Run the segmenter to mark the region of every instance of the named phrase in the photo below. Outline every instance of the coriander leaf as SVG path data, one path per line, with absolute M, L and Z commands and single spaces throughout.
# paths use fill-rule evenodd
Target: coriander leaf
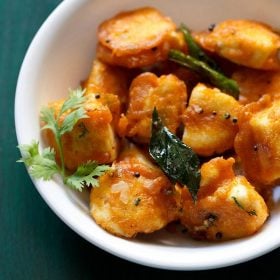
M 59 173 L 59 170 L 57 165 L 55 161 L 52 161 L 48 159 L 44 158 L 41 158 L 36 160 L 37 163 L 34 163 L 34 164 L 30 166 L 30 170 L 29 171 L 31 176 L 37 179 L 43 178 L 41 179 L 45 180 L 49 180 L 57 173 Z
M 111 168 L 110 167 L 106 165 L 102 165 L 98 166 L 98 163 L 94 161 L 90 161 L 86 163 L 79 166 L 75 173 L 67 177 L 66 178 L 65 183 L 70 187 L 76 190 L 81 191 L 82 191 L 83 187 L 88 186 L 94 187 L 99 186 L 99 181 L 98 183 L 97 177 L 101 176 L 107 171 Z
M 44 149 L 41 154 L 39 153 L 38 146 L 38 142 L 33 141 L 31 145 L 20 145 L 19 148 L 21 150 L 23 157 L 18 161 L 23 162 L 27 165 L 31 176 L 37 179 L 41 178 L 44 180 L 50 180 L 54 174 L 59 173 L 60 171 L 55 160 L 55 153 L 53 149 L 49 148 L 49 147 Z
M 31 145 L 21 145 L 19 147 L 23 156 L 18 162 L 24 162 L 28 167 L 31 176 L 35 178 L 41 178 L 48 181 L 54 174 L 59 173 L 62 177 L 64 183 L 69 186 L 77 190 L 81 191 L 84 186 L 98 186 L 98 182 L 97 177 L 103 175 L 110 167 L 106 165 L 98 166 L 98 163 L 94 162 L 88 162 L 79 166 L 77 170 L 74 174 L 67 176 L 65 170 L 64 156 L 62 146 L 62 137 L 64 133 L 72 131 L 76 123 L 81 119 L 88 117 L 84 108 L 85 97 L 83 96 L 86 90 L 78 89 L 70 91 L 69 99 L 67 99 L 63 104 L 58 114 L 56 114 L 53 108 L 44 108 L 41 110 L 40 117 L 45 124 L 42 129 L 50 129 L 54 133 L 55 139 L 58 149 L 58 154 L 60 158 L 61 167 L 56 163 L 54 150 L 49 147 L 43 150 L 41 154 L 39 153 L 38 142 L 32 141 Z M 62 122 L 60 120 L 61 115 L 65 113 L 66 116 Z
M 55 117 L 54 109 L 49 107 L 46 107 L 41 109 L 40 116 L 41 122 L 42 120 L 45 124 L 42 128 L 42 130 L 47 129 L 51 129 L 55 135 L 58 135 L 58 130 L 57 121 Z
M 153 112 L 152 121 L 152 134 L 151 139 L 149 145 L 149 152 L 152 157 L 169 178 L 176 182 L 186 185 L 190 192 L 193 200 L 197 200 L 197 193 L 199 189 L 201 176 L 199 168 L 199 161 L 198 156 L 194 153 L 192 149 L 180 141 L 178 137 L 170 132 L 163 124 L 155 107 Z
M 42 157 L 43 157 L 50 160 L 55 160 L 55 152 L 53 148 L 49 147 L 48 147 L 44 149 L 43 149 L 42 153 Z
M 232 196 L 232 198 L 237 206 L 241 209 L 248 213 L 250 216 L 257 216 L 256 210 L 251 210 L 247 211 L 244 207 L 238 200 L 235 196 Z
M 87 118 L 87 116 L 84 108 L 83 108 L 85 100 L 84 93 L 86 91 L 79 88 L 76 90 L 70 90 L 69 96 L 62 105 L 60 110 L 57 116 L 53 108 L 42 108 L 40 115 L 41 119 L 45 124 L 41 129 L 51 129 L 54 134 L 56 143 L 57 144 L 58 152 L 61 162 L 61 171 L 63 179 L 65 179 L 65 163 L 62 145 L 62 135 L 67 132 L 70 132 L 78 121 L 83 118 Z M 69 112 L 61 123 L 60 118 L 64 112 L 65 114 L 69 109 Z
M 88 117 L 84 108 L 80 108 L 73 111 L 65 117 L 64 121 L 63 121 L 59 130 L 60 135 L 63 135 L 64 133 L 72 131 L 72 130 L 75 125 L 79 120 L 84 118 L 88 118 Z
M 26 144 L 20 145 L 17 147 L 20 149 L 22 156 L 22 158 L 16 161 L 19 162 L 23 162 L 28 166 L 30 166 L 32 164 L 33 160 L 33 158 L 39 154 L 39 150 L 38 147 L 39 143 L 33 140 L 30 145 Z
M 85 101 L 85 97 L 84 96 L 85 90 L 83 90 L 80 88 L 79 88 L 75 90 L 69 90 L 69 97 L 64 103 L 62 106 L 60 113 L 60 115 L 64 113 L 68 110 L 71 109 L 71 110 L 76 109 L 81 107 Z

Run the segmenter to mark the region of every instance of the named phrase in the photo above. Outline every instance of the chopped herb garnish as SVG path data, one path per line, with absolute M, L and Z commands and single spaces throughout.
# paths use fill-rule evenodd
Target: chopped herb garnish
M 248 213 L 250 216 L 257 216 L 257 214 L 255 210 L 251 210 L 247 211 L 244 207 L 238 200 L 236 197 L 232 196 L 232 198 L 237 206 L 241 209 Z

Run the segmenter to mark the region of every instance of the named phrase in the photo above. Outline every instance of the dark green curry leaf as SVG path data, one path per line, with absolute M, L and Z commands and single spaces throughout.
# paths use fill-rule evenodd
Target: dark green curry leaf
M 198 156 L 194 153 L 192 149 L 180 141 L 178 137 L 170 132 L 163 124 L 155 107 L 153 112 L 152 123 L 152 134 L 149 146 L 149 153 L 164 172 L 172 181 L 178 182 L 186 186 L 187 186 L 194 201 L 197 199 L 197 193 L 199 189 L 200 182 L 201 176 L 199 166 L 200 165 Z

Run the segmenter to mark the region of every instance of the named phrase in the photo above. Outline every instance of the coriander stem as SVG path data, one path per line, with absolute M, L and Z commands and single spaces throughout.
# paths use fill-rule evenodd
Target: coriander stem
M 61 137 L 60 135 L 56 135 L 56 137 L 55 137 L 59 152 L 59 154 L 61 162 L 61 173 L 63 180 L 64 184 L 65 182 L 65 164 L 63 152 L 62 148 L 62 144 Z

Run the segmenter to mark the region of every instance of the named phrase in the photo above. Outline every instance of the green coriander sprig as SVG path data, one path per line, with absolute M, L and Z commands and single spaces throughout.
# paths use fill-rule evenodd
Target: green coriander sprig
M 42 109 L 40 113 L 40 118 L 44 125 L 41 130 L 49 129 L 53 132 L 58 149 L 61 165 L 60 167 L 55 160 L 55 153 L 54 149 L 47 147 L 39 154 L 39 142 L 34 141 L 29 145 L 20 145 L 19 148 L 22 154 L 22 158 L 17 162 L 24 162 L 28 168 L 31 176 L 37 179 L 49 180 L 56 174 L 60 174 L 63 180 L 64 184 L 76 190 L 81 191 L 86 186 L 98 186 L 98 182 L 97 178 L 110 169 L 110 167 L 106 165 L 98 165 L 98 163 L 94 161 L 89 161 L 79 166 L 74 174 L 68 175 L 66 173 L 65 163 L 62 145 L 62 136 L 67 132 L 71 132 L 77 122 L 81 119 L 88 118 L 88 117 L 84 108 L 85 98 L 84 93 L 86 92 L 80 88 L 76 90 L 71 90 L 68 98 L 63 104 L 57 115 L 52 108 L 48 107 Z M 61 116 L 68 112 L 69 112 L 64 119 L 60 121 Z
M 80 88 L 76 90 L 70 91 L 69 97 L 63 104 L 57 116 L 55 116 L 55 113 L 53 109 L 54 108 L 46 107 L 41 110 L 40 119 L 46 124 L 42 128 L 42 130 L 46 129 L 50 129 L 54 134 L 55 140 L 58 147 L 59 154 L 61 161 L 61 169 L 62 177 L 65 178 L 65 166 L 61 140 L 63 133 L 70 132 L 78 121 L 79 120 L 84 118 L 88 118 L 88 117 L 83 106 L 85 99 L 84 95 L 85 91 Z M 71 111 L 65 118 L 62 123 L 58 122 L 61 116 L 69 110 Z
M 57 164 L 55 160 L 55 152 L 53 148 L 48 147 L 43 150 L 41 154 L 39 152 L 39 143 L 33 140 L 30 145 L 19 145 L 22 154 L 22 158 L 16 162 L 24 162 L 28 168 L 31 176 L 36 179 L 42 178 L 44 180 L 49 180 L 57 173 L 61 173 L 61 168 Z

